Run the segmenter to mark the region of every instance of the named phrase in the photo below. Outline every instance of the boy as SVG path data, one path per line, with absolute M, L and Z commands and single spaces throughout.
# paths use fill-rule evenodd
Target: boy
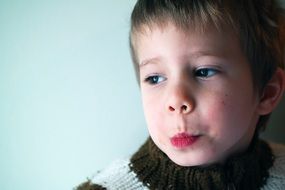
M 212 0 L 201 1 L 197 0 L 138 0 L 132 14 L 130 40 L 132 56 L 138 80 L 141 90 L 144 111 L 150 136 L 146 143 L 129 159 L 117 162 L 99 174 L 93 179 L 81 185 L 77 189 L 251 189 L 262 189 L 267 190 L 285 189 L 285 149 L 284 145 L 269 144 L 259 139 L 259 132 L 264 129 L 271 113 L 283 96 L 285 87 L 284 60 L 284 14 L 275 0 L 242 0 L 238 1 Z

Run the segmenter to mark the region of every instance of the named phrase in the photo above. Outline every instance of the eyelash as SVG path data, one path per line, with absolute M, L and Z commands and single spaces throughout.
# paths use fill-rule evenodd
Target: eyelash
M 219 72 L 218 70 L 211 68 L 201 68 L 194 71 L 194 73 L 195 77 L 204 78 L 204 79 L 209 78 L 215 75 Z
M 217 74 L 219 71 L 215 69 L 211 68 L 201 68 L 194 71 L 194 76 L 198 78 L 205 79 L 209 78 Z M 156 85 L 166 80 L 166 78 L 157 74 L 156 74 L 149 76 L 144 79 L 144 83 L 145 82 L 151 85 Z
M 166 78 L 158 75 L 154 75 L 146 77 L 144 81 L 149 84 L 151 85 L 155 85 L 159 83 L 164 81 Z

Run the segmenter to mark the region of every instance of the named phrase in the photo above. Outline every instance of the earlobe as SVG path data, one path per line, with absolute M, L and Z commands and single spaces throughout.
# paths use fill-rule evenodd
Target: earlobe
M 266 115 L 272 112 L 276 106 L 277 106 L 281 99 L 282 99 L 285 87 L 285 75 L 284 70 L 280 69 L 282 68 L 277 68 L 276 72 L 275 73 L 272 77 L 270 81 L 268 82 L 264 88 L 263 93 L 260 100 L 259 104 L 259 108 L 258 110 L 260 115 Z

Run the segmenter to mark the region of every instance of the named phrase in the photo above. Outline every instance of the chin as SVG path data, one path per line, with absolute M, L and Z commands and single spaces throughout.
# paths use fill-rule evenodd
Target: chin
M 171 155 L 173 156 L 168 155 L 169 159 L 173 161 L 176 164 L 183 167 L 188 167 L 200 165 L 203 163 L 197 162 L 197 160 L 190 160 L 186 158 L 185 157 L 185 156 L 180 157 L 176 155 Z
M 169 156 L 168 154 L 168 158 L 174 162 L 176 164 L 183 167 L 201 166 L 207 166 L 212 164 L 216 162 L 212 160 L 204 160 L 205 156 L 199 157 L 192 157 L 192 155 L 190 160 L 188 155 L 187 157 L 184 155 L 180 157 L 174 154 L 175 155 Z

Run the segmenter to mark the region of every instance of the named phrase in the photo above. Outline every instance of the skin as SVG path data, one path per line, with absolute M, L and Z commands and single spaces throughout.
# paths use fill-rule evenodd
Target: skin
M 144 26 L 143 31 L 135 34 L 133 39 L 139 65 L 141 93 L 145 116 L 150 135 L 156 145 L 175 163 L 182 166 L 204 166 L 214 163 L 222 163 L 230 156 L 245 151 L 251 142 L 260 113 L 265 111 L 260 109 L 260 99 L 254 89 L 249 64 L 241 49 L 238 38 L 231 30 L 225 29 L 218 31 L 209 26 L 204 32 L 196 32 L 190 29 L 185 32 L 175 27 L 171 22 L 162 27 L 155 25 L 151 28 Z M 192 144 L 183 148 L 175 147 L 171 142 L 171 138 L 180 133 L 184 133 L 200 137 Z

